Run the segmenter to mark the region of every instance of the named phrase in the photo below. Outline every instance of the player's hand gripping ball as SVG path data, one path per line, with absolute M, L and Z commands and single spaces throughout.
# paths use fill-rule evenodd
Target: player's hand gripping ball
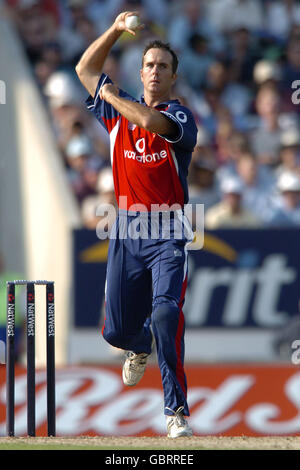
M 133 16 L 127 16 L 125 20 L 125 25 L 127 29 L 133 30 L 133 31 L 137 29 L 140 24 L 139 17 L 135 15 L 131 15 Z

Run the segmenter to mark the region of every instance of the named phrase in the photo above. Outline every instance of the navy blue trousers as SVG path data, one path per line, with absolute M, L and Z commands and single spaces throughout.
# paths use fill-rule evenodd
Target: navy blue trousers
M 175 411 L 179 406 L 184 406 L 184 415 L 189 416 L 189 410 L 187 400 L 187 384 L 184 369 L 184 342 L 185 322 L 182 310 L 187 282 L 187 253 L 186 248 L 187 238 L 176 239 L 172 238 L 172 231 L 169 239 L 153 239 L 146 237 L 135 237 L 136 232 L 124 237 L 124 233 L 128 234 L 131 222 L 135 222 L 140 215 L 131 215 L 120 213 L 114 226 L 115 238 L 110 240 L 108 258 L 106 286 L 106 312 L 104 326 L 102 331 L 104 339 L 113 346 L 138 353 L 144 352 L 150 354 L 152 338 L 150 330 L 150 322 L 156 340 L 157 354 L 162 380 L 164 395 L 165 415 L 172 415 L 168 408 Z

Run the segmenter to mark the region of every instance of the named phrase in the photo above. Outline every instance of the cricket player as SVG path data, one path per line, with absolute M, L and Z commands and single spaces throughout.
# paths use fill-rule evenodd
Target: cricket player
M 140 77 L 144 88 L 144 94 L 139 101 L 117 87 L 102 71 L 104 63 L 112 47 L 125 30 L 134 36 L 136 32 L 125 27 L 125 17 L 139 14 L 135 12 L 124 12 L 119 14 L 110 28 L 87 48 L 76 67 L 77 74 L 90 95 L 86 102 L 88 108 L 109 133 L 115 192 L 118 203 L 118 216 L 114 227 L 115 237 L 110 237 L 106 285 L 106 309 L 103 336 L 111 345 L 125 350 L 125 361 L 123 367 L 123 382 L 129 386 L 135 386 L 144 374 L 147 358 L 151 353 L 154 333 L 164 393 L 164 402 L 168 437 L 173 438 L 193 435 L 186 418 L 189 414 L 187 399 L 187 384 L 184 369 L 184 336 L 185 324 L 182 310 L 187 282 L 187 244 L 193 236 L 185 230 L 183 236 L 178 235 L 178 221 L 184 219 L 184 206 L 188 201 L 187 174 L 192 152 L 196 143 L 197 129 L 191 112 L 176 100 L 171 100 L 171 90 L 176 78 L 178 60 L 170 45 L 155 40 L 145 48 L 141 63 Z M 169 226 L 167 231 L 163 227 L 163 221 L 167 213 Z

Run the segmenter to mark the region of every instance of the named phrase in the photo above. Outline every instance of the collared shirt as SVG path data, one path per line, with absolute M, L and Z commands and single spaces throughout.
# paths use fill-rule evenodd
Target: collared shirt
M 187 180 L 188 168 L 197 137 L 197 128 L 191 111 L 180 104 L 179 100 L 170 100 L 159 104 L 155 108 L 177 124 L 178 135 L 173 139 L 150 132 L 131 123 L 106 101 L 100 99 L 100 88 L 106 83 L 112 83 L 108 75 L 102 74 L 99 80 L 94 99 L 90 95 L 86 102 L 88 108 L 109 133 L 110 139 L 110 148 L 116 198 L 120 209 L 128 210 L 134 206 L 146 211 L 153 210 L 153 205 L 159 205 L 166 204 L 170 207 L 176 204 L 182 207 L 188 202 L 188 189 Z M 119 96 L 138 103 L 135 98 L 120 89 Z M 140 103 L 146 105 L 142 96 Z

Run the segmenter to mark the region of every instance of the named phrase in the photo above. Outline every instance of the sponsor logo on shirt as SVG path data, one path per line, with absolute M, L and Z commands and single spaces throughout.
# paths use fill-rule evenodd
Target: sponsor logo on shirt
M 151 153 L 146 153 L 145 150 L 145 138 L 140 138 L 142 139 L 137 140 L 135 146 L 137 151 L 129 150 L 124 150 L 124 158 L 132 159 L 137 161 L 141 163 L 151 163 L 159 161 L 167 157 L 167 151 L 163 150 Z

